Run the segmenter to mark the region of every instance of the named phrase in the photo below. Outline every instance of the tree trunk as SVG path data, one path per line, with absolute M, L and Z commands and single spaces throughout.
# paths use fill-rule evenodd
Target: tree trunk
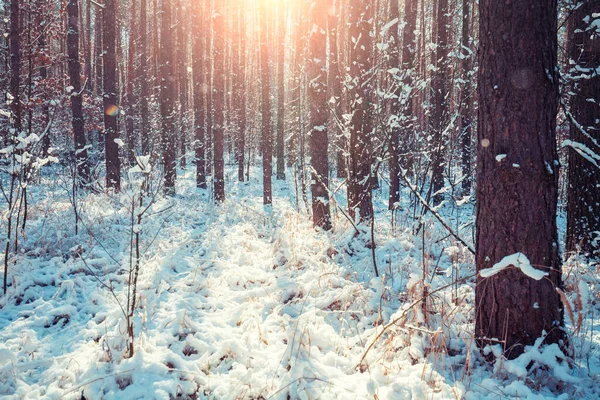
M 149 110 L 148 99 L 149 95 L 148 86 L 149 77 L 150 77 L 148 69 L 148 54 L 147 37 L 148 33 L 147 24 L 147 0 L 140 0 L 140 25 L 139 29 L 140 43 L 140 72 L 138 75 L 140 87 L 140 130 L 142 155 L 150 155 L 150 149 Z
M 332 129 L 330 135 L 333 139 L 336 146 L 336 173 L 337 178 L 345 178 L 347 175 L 346 168 L 346 138 L 342 129 L 340 129 L 340 124 L 343 120 L 342 113 L 342 79 L 339 49 L 338 48 L 338 14 L 341 7 L 340 0 L 330 0 L 333 10 L 327 14 L 327 22 L 328 28 L 330 49 L 329 56 L 328 86 L 330 90 L 330 97 L 334 99 L 335 103 L 330 105 L 326 104 L 326 108 L 331 107 L 331 116 L 332 120 L 329 125 Z
M 134 89 L 134 83 L 136 79 L 135 68 L 135 64 L 134 64 L 136 48 L 135 42 L 136 36 L 136 6 L 137 0 L 131 0 L 131 16 L 129 34 L 127 69 L 126 100 L 126 131 L 128 152 L 127 153 L 127 159 L 130 165 L 133 165 L 135 161 L 136 139 L 134 121 L 135 110 Z
M 480 347 L 502 343 L 505 356 L 514 359 L 546 331 L 545 343 L 560 343 L 565 337 L 563 329 L 563 306 L 556 289 L 562 286 L 556 220 L 558 184 L 558 162 L 555 131 L 558 98 L 557 53 L 557 0 L 535 0 L 505 3 L 494 0 L 480 0 L 480 41 L 478 79 L 479 103 L 478 132 L 476 265 L 478 272 L 493 266 L 507 256 L 522 252 L 534 267 L 550 274 L 537 281 L 517 268 L 509 268 L 487 278 L 478 276 L 476 290 L 476 314 L 475 337 Z
M 205 137 L 204 133 L 205 125 L 205 113 L 204 98 L 207 86 L 203 79 L 204 78 L 203 45 L 204 36 L 203 25 L 203 2 L 198 1 L 194 1 L 192 5 L 193 41 L 193 78 L 194 84 L 193 88 L 194 106 L 194 125 L 196 176 L 196 185 L 200 188 L 206 188 L 205 157 Z
M 102 13 L 103 19 L 102 31 L 103 35 L 103 86 L 104 94 L 103 98 L 104 112 L 105 142 L 106 168 L 106 188 L 112 188 L 116 191 L 120 191 L 120 172 L 119 147 L 115 140 L 118 139 L 118 121 L 119 107 L 117 93 L 116 37 L 116 24 L 117 4 L 115 0 L 104 0 L 105 7 Z
M 89 182 L 90 175 L 87 152 L 82 99 L 82 95 L 79 54 L 79 34 L 78 17 L 79 13 L 78 0 L 69 0 L 67 4 L 67 16 L 68 20 L 67 35 L 68 70 L 69 74 L 70 84 L 72 88 L 70 95 L 72 116 L 72 124 L 75 147 L 75 159 L 77 176 L 79 180 L 79 184 L 84 185 Z
M 574 78 L 571 101 L 572 122 L 570 128 L 570 139 L 573 143 L 569 151 L 567 223 L 566 250 L 572 252 L 580 252 L 594 259 L 600 258 L 600 199 L 600 159 L 596 158 L 596 165 L 585 159 L 580 152 L 584 149 L 592 149 L 596 154 L 600 154 L 600 124 L 598 120 L 600 113 L 598 101 L 600 92 L 600 75 L 597 70 L 600 65 L 600 38 L 598 33 L 594 34 L 589 19 L 592 13 L 600 11 L 600 0 L 585 0 L 580 2 L 581 6 L 573 12 L 570 36 L 570 57 L 577 67 L 572 69 L 571 74 Z
M 225 200 L 224 181 L 224 135 L 225 127 L 224 122 L 225 106 L 225 83 L 224 79 L 225 57 L 226 50 L 224 36 L 224 6 L 218 2 L 215 5 L 216 8 L 213 14 L 213 23 L 214 41 L 213 45 L 214 63 L 214 69 L 216 72 L 213 78 L 213 110 L 214 126 L 213 130 L 214 136 L 214 154 L 213 158 L 214 166 L 214 196 L 215 202 L 220 203 Z
M 471 117 L 472 91 L 471 79 L 468 75 L 470 71 L 471 60 L 474 53 L 470 48 L 470 0 L 463 0 L 462 9 L 462 19 L 461 46 L 460 53 L 462 58 L 461 60 L 462 78 L 464 82 L 461 87 L 459 104 L 461 108 L 460 119 L 460 129 L 461 151 L 462 160 L 461 161 L 463 181 L 462 182 L 462 192 L 464 196 L 469 195 L 471 191 L 473 169 L 471 164 L 472 152 L 472 122 Z
M 431 120 L 431 127 L 433 140 L 431 144 L 432 160 L 432 181 L 431 179 L 432 191 L 434 194 L 433 203 L 437 205 L 443 201 L 444 197 L 443 193 L 440 193 L 444 186 L 444 159 L 446 134 L 444 132 L 449 122 L 449 113 L 451 97 L 450 94 L 449 80 L 451 76 L 451 64 L 449 58 L 449 53 L 450 45 L 449 41 L 450 29 L 450 15 L 448 5 L 448 0 L 437 0 L 437 25 L 436 48 L 434 57 L 437 63 L 435 72 L 432 78 L 432 94 L 431 105 L 432 109 Z
M 312 182 L 311 187 L 313 220 L 313 224 L 327 230 L 332 228 L 329 202 L 328 185 L 328 138 L 327 121 L 329 113 L 327 105 L 326 47 L 327 41 L 327 16 L 329 1 L 316 1 L 312 5 L 312 21 L 313 27 L 310 37 L 310 59 L 309 63 L 310 73 L 310 82 L 309 86 L 311 130 L 310 135 L 310 145 L 312 170 L 311 177 Z
M 94 80 L 92 76 L 92 50 L 91 27 L 91 0 L 86 0 L 86 4 L 85 6 L 86 10 L 85 17 L 85 33 L 86 41 L 87 45 L 85 49 L 85 66 L 84 73 L 87 83 L 87 92 L 91 94 L 94 90 Z
M 102 31 L 102 27 L 103 21 L 101 8 L 96 6 L 95 10 L 94 35 L 95 36 L 94 43 L 94 58 L 95 78 L 94 91 L 97 95 L 101 95 L 103 92 L 103 59 L 102 54 L 103 50 L 102 39 L 103 34 Z
M 22 128 L 20 93 L 20 67 L 21 63 L 20 56 L 20 9 L 19 4 L 20 0 L 11 0 L 10 7 L 10 67 L 11 71 L 10 78 L 10 92 L 13 98 L 11 104 L 11 112 L 14 126 L 18 134 Z
M 173 42 L 172 9 L 170 0 L 162 0 L 161 14 L 160 51 L 160 102 L 161 124 L 162 134 L 161 138 L 162 150 L 162 157 L 164 172 L 164 190 L 167 195 L 175 195 L 176 166 L 175 159 L 176 151 L 174 133 L 174 106 L 175 72 L 172 60 Z
M 261 1 L 260 10 L 260 57 L 262 96 L 262 103 L 261 107 L 262 117 L 262 145 L 263 167 L 263 202 L 266 206 L 272 204 L 272 149 L 271 116 L 270 85 L 269 58 L 269 46 L 267 38 L 267 28 L 268 24 L 267 19 L 267 6 Z
M 372 50 L 371 25 L 374 5 L 368 0 L 351 0 L 350 5 L 349 18 L 351 42 L 350 59 L 350 74 L 353 79 L 350 88 L 350 98 L 352 113 L 350 124 L 350 151 L 348 197 L 348 206 L 350 215 L 354 218 L 357 209 L 361 222 L 367 222 L 371 220 L 372 216 L 371 197 L 372 193 L 371 164 L 372 159 L 371 150 L 372 117 L 373 111 L 372 87 L 367 75 L 371 69 L 371 62 L 370 58 Z
M 238 181 L 244 182 L 245 141 L 246 121 L 246 98 L 245 94 L 246 88 L 246 81 L 245 76 L 246 70 L 245 66 L 246 58 L 246 30 L 245 25 L 240 18 L 237 45 L 238 46 L 235 50 L 239 58 L 235 63 L 236 73 L 236 79 L 233 85 L 236 85 L 235 92 L 235 104 L 237 108 L 238 120 L 238 130 L 236 140 L 236 159 L 238 166 Z M 239 6 L 240 17 L 243 15 L 243 6 Z
M 182 7 L 182 3 L 180 0 L 179 5 L 177 30 L 178 34 L 177 59 L 179 91 L 180 114 L 179 119 L 179 126 L 180 152 L 181 152 L 180 163 L 182 169 L 186 168 L 187 131 L 188 97 L 188 83 L 187 60 L 188 30 L 187 32 L 186 18 L 188 14 L 185 8 Z
M 278 95 L 277 118 L 277 142 L 276 151 L 277 165 L 276 178 L 279 180 L 285 180 L 285 166 L 284 149 L 285 145 L 284 134 L 285 108 L 285 91 L 284 82 L 285 72 L 284 68 L 285 52 L 285 36 L 286 32 L 285 9 L 285 2 L 278 2 L 277 6 L 278 8 L 279 34 L 276 39 L 279 41 L 278 56 L 278 72 L 277 77 Z

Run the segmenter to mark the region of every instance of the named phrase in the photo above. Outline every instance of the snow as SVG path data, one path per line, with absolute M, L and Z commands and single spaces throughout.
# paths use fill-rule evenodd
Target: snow
M 140 156 L 124 178 L 122 194 L 112 197 L 102 193 L 81 194 L 79 235 L 74 234 L 70 194 L 56 182 L 53 167 L 43 170 L 39 183 L 30 186 L 30 219 L 15 262 L 11 264 L 9 294 L 0 298 L 0 397 L 10 399 L 57 398 L 72 399 L 188 398 L 215 399 L 245 398 L 302 399 L 419 399 L 485 399 L 499 392 L 507 398 L 560 398 L 561 392 L 529 384 L 530 361 L 547 366 L 551 376 L 594 398 L 598 391 L 590 378 L 572 379 L 558 349 L 536 343 L 521 360 L 487 368 L 472 341 L 474 297 L 474 279 L 438 291 L 430 304 L 430 316 L 418 306 L 422 291 L 442 288 L 454 279 L 446 270 L 466 277 L 474 272 L 473 258 L 463 246 L 449 239 L 433 218 L 423 217 L 420 222 L 427 227 L 426 243 L 412 233 L 413 225 L 400 213 L 395 226 L 390 225 L 386 190 L 373 192 L 377 218 L 375 255 L 381 276 L 374 276 L 370 229 L 359 228 L 359 232 L 332 206 L 333 232 L 316 231 L 295 194 L 294 182 L 273 181 L 274 204 L 269 210 L 262 207 L 261 171 L 253 167 L 248 184 L 226 179 L 226 202 L 213 206 L 210 191 L 195 188 L 195 170 L 178 170 L 176 197 L 157 196 L 140 223 L 131 224 L 131 204 L 145 178 L 158 185 L 150 156 Z M 139 305 L 134 316 L 135 355 L 126 359 L 127 325 L 119 304 L 126 304 L 131 232 L 140 233 L 142 254 L 137 300 Z M 455 220 L 458 231 L 468 238 L 469 221 Z M 525 256 L 514 255 L 523 273 L 531 273 Z M 345 207 L 344 189 L 340 189 L 331 200 Z M 403 192 L 398 210 L 409 209 L 409 195 Z M 591 360 L 591 373 L 600 370 L 596 355 Z M 472 203 L 463 201 L 461 209 L 472 213 Z M 600 343 L 598 331 L 586 343 Z M 432 272 L 423 279 L 423 264 Z M 364 368 L 355 368 L 365 355 Z M 233 166 L 225 176 L 236 176 Z
M 529 259 L 522 253 L 518 252 L 508 256 L 506 256 L 492 267 L 480 270 L 479 274 L 481 277 L 488 278 L 511 266 L 518 268 L 526 275 L 535 280 L 539 280 L 548 275 L 548 273 L 538 270 L 531 265 Z

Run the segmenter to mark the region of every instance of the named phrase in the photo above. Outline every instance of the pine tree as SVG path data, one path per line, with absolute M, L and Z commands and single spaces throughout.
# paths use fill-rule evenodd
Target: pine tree
M 546 333 L 545 343 L 560 343 L 564 339 L 563 324 L 563 306 L 556 290 L 562 285 L 556 220 L 558 183 L 558 163 L 555 134 L 558 94 L 558 78 L 554 67 L 557 61 L 557 0 L 535 0 L 507 3 L 494 0 L 480 0 L 480 39 L 478 81 L 479 103 L 478 118 L 476 264 L 478 273 L 493 266 L 507 256 L 522 252 L 521 261 L 526 257 L 533 267 L 549 275 L 538 281 L 517 268 L 509 268 L 489 277 L 477 276 L 475 337 L 480 347 L 501 343 L 505 354 L 509 359 L 518 356 L 539 337 Z

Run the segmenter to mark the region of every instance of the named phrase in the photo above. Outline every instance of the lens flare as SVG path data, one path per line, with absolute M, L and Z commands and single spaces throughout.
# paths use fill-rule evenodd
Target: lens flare
M 117 106 L 115 105 L 110 105 L 105 108 L 105 114 L 109 116 L 115 116 L 117 115 L 119 110 Z

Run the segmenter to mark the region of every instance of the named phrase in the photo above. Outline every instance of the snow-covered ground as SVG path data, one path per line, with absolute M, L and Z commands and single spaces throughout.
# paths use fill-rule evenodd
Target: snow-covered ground
M 385 190 L 376 193 L 375 259 L 381 277 L 374 274 L 370 229 L 357 235 L 354 228 L 334 206 L 334 232 L 327 233 L 313 229 L 302 200 L 296 200 L 293 178 L 285 182 L 274 180 L 273 208 L 263 208 L 260 171 L 254 170 L 249 183 L 236 183 L 234 170 L 227 171 L 226 203 L 213 206 L 209 191 L 195 189 L 193 170 L 179 171 L 176 197 L 158 196 L 140 225 L 142 258 L 135 319 L 135 355 L 126 358 L 127 332 L 123 310 L 126 306 L 130 263 L 131 201 L 137 182 L 129 183 L 120 195 L 87 194 L 77 202 L 82 219 L 77 236 L 67 183 L 55 182 L 47 171 L 39 184 L 31 185 L 30 219 L 9 272 L 9 295 L 0 297 L 0 398 L 99 399 L 393 399 L 598 398 L 600 394 L 600 331 L 597 327 L 597 292 L 585 293 L 599 273 L 581 265 L 567 264 L 575 321 L 567 321 L 571 330 L 581 326 L 573 341 L 576 356 L 569 369 L 557 347 L 533 348 L 518 360 L 486 366 L 472 340 L 474 291 L 472 257 L 428 215 L 421 230 L 416 233 L 407 192 L 393 225 Z M 446 206 L 441 213 L 467 240 L 472 238 L 472 205 Z M 336 192 L 336 200 L 345 208 L 343 189 Z M 425 290 L 430 294 L 426 302 L 420 301 Z

